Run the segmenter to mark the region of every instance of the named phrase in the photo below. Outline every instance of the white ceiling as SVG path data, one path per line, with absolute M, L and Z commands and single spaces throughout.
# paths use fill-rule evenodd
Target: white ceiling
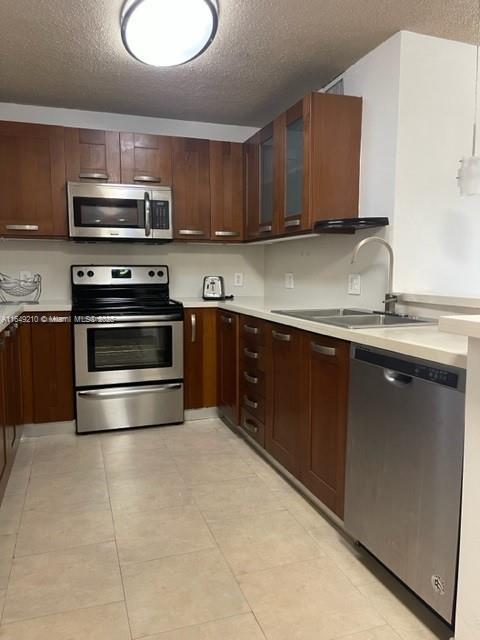
M 395 32 L 402 29 L 470 42 L 476 39 L 478 0 L 220 0 L 220 25 L 215 41 L 203 56 L 181 67 L 162 69 L 148 67 L 132 59 L 123 48 L 119 30 L 119 16 L 123 0 L 0 0 L 0 101 L 53 106 L 201 121 L 261 126 L 308 91 L 321 87 Z

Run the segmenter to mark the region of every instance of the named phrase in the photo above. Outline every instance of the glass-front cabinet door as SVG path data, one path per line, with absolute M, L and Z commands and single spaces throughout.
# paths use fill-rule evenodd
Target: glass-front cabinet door
M 303 101 L 298 103 L 287 111 L 285 120 L 284 149 L 284 187 L 285 191 L 282 226 L 285 233 L 292 232 L 299 230 L 303 227 L 303 218 L 305 211 L 304 201 L 305 175 L 305 120 L 303 112 Z
M 259 237 L 271 235 L 274 231 L 274 144 L 273 125 L 269 125 L 260 132 L 259 153 Z

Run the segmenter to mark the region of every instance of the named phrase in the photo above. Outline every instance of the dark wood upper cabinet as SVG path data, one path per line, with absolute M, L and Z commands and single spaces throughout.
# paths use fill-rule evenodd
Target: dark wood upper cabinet
M 245 229 L 247 240 L 254 240 L 258 238 L 259 232 L 259 136 L 256 134 L 244 143 L 245 169 Z
M 72 181 L 89 180 L 116 183 L 121 183 L 120 160 L 120 136 L 118 132 L 112 131 L 72 128 L 65 128 L 65 137 L 66 166 L 67 180 Z
M 66 187 L 64 139 L 64 129 L 59 127 L 9 122 L 0 122 L 0 235 L 18 237 L 67 237 Z
M 239 384 L 238 373 L 239 319 L 237 314 L 230 313 L 222 310 L 218 310 L 218 404 L 220 413 L 232 424 L 238 425 L 239 421 Z
M 278 213 L 277 209 L 278 197 L 276 193 L 276 178 L 275 163 L 276 153 L 274 133 L 274 124 L 269 124 L 258 133 L 258 155 L 259 187 L 258 191 L 259 203 L 258 207 L 257 236 L 260 239 L 264 239 L 277 234 L 277 225 Z
M 210 239 L 211 231 L 210 169 L 209 154 L 209 141 L 200 139 L 174 138 L 172 143 L 173 147 L 173 201 L 174 235 L 175 239 L 188 240 L 201 240 Z
M 185 364 L 184 369 L 185 409 L 196 409 L 217 406 L 217 312 L 216 308 L 194 308 L 185 310 L 184 333 L 184 358 Z
M 120 133 L 121 161 L 121 183 L 134 184 L 134 183 L 151 185 L 172 186 L 172 138 L 167 136 L 132 133 Z
M 304 382 L 307 400 L 305 404 L 306 411 L 302 420 L 302 432 L 300 452 L 300 480 L 308 489 L 339 517 L 343 519 L 345 475 L 345 460 L 348 390 L 349 354 L 349 343 L 320 335 L 304 333 Z
M 243 144 L 237 143 L 210 141 L 210 183 L 211 205 L 211 236 L 213 240 L 238 242 L 243 240 L 244 234 L 244 161 Z
M 266 348 L 267 360 L 266 383 L 266 421 L 265 444 L 266 450 L 292 474 L 298 476 L 299 468 L 300 417 L 304 408 L 304 388 L 301 374 L 302 370 L 302 332 L 284 325 L 270 324 L 266 333 Z

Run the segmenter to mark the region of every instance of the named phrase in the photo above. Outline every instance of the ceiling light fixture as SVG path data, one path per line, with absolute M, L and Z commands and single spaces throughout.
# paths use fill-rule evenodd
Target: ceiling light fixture
M 477 121 L 478 101 L 479 69 L 480 41 L 480 2 L 479 3 L 477 33 L 475 76 L 474 124 L 473 129 L 472 156 L 463 158 L 460 162 L 460 166 L 458 174 L 458 184 L 461 196 L 470 195 L 480 195 L 480 156 L 477 155 Z
M 218 24 L 218 9 L 212 0 L 129 0 L 124 5 L 121 18 L 121 32 L 123 42 L 128 52 L 139 61 L 152 66 L 164 67 L 181 65 L 197 57 L 207 49 L 215 37 Z

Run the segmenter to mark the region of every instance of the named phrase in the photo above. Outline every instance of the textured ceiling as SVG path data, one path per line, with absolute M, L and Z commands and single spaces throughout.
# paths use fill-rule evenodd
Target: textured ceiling
M 395 32 L 402 29 L 468 42 L 475 41 L 478 0 L 220 0 L 220 22 L 216 40 L 203 56 L 181 67 L 163 69 L 148 67 L 132 59 L 123 48 L 119 30 L 119 15 L 123 0 L 0 0 L 0 101 L 214 122 L 260 126 L 310 90 L 321 87 Z

